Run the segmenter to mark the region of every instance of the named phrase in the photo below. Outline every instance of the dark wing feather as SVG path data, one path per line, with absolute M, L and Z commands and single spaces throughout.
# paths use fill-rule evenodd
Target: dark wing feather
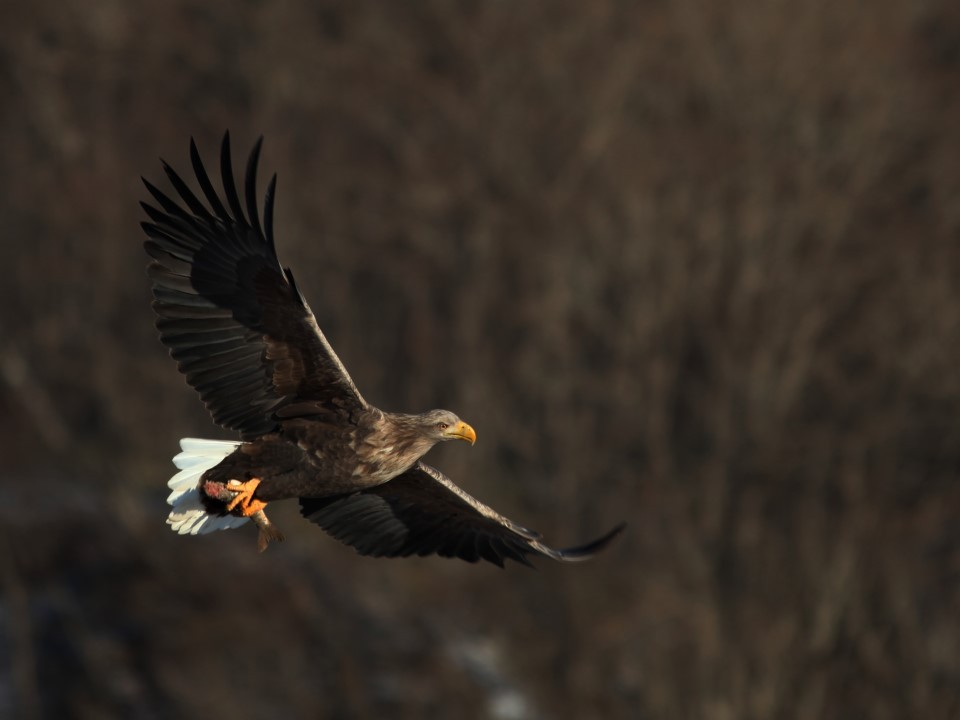
M 276 175 L 267 188 L 261 228 L 256 201 L 256 177 L 261 141 L 256 143 L 247 164 L 244 188 L 245 210 L 234 181 L 228 133 L 223 140 L 220 160 L 224 198 L 216 193 L 192 139 L 190 145 L 191 164 L 206 205 L 166 162 L 162 166 L 180 202 L 143 180 L 157 207 L 141 203 L 150 220 L 141 224 L 149 237 L 144 246 L 153 261 L 147 270 L 153 281 L 154 302 L 161 338 L 192 386 L 197 389 L 217 423 L 251 438 L 276 430 L 281 422 L 274 412 L 289 404 L 350 413 L 367 406 L 339 359 L 320 330 L 289 269 L 280 266 L 274 245 L 272 225 Z
M 472 563 L 483 559 L 502 567 L 506 558 L 529 565 L 527 554 L 541 555 L 562 561 L 585 560 L 601 550 L 624 528 L 622 524 L 600 538 L 581 546 L 559 550 L 544 545 L 539 534 L 515 523 L 470 496 L 435 468 L 419 462 L 415 467 L 384 484 L 361 491 L 320 499 L 300 498 L 302 514 L 337 539 L 353 547 L 362 555 L 390 557 L 436 554 L 447 557 L 458 557 Z

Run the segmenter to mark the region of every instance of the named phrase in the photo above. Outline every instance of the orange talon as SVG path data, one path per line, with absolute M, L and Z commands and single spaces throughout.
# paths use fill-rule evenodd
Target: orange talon
M 232 512 L 235 508 L 239 509 L 241 516 L 248 517 L 262 510 L 266 507 L 267 503 L 253 498 L 253 494 L 261 482 L 258 478 L 253 478 L 243 483 L 236 480 L 230 480 L 227 484 L 227 488 L 232 492 L 236 493 L 234 497 L 229 502 L 226 507 L 227 512 Z

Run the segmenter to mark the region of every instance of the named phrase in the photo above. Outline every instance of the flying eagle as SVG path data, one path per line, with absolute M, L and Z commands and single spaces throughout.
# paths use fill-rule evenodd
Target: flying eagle
M 252 519 L 259 529 L 258 548 L 284 538 L 263 512 L 269 502 L 298 497 L 302 515 L 363 555 L 392 557 L 436 554 L 475 562 L 482 558 L 502 567 L 506 557 L 528 565 L 528 553 L 565 561 L 582 561 L 606 546 L 622 530 L 622 525 L 586 545 L 560 550 L 545 545 L 538 533 L 518 525 L 477 500 L 421 459 L 437 442 L 454 439 L 475 443 L 474 429 L 447 409 L 409 415 L 382 411 L 365 401 L 318 325 L 290 270 L 279 264 L 272 229 L 276 174 L 267 186 L 261 224 L 256 195 L 256 174 L 262 138 L 253 146 L 246 168 L 242 200 L 234 180 L 228 133 L 222 140 L 220 161 L 223 195 L 215 191 L 192 138 L 189 157 L 206 205 L 167 163 L 162 166 L 179 199 L 175 201 L 144 179 L 145 186 L 158 206 L 140 203 L 150 220 L 143 222 L 159 337 L 219 425 L 239 433 L 240 441 L 183 439 L 174 463 L 181 471 L 171 478 L 168 523 L 179 534 L 199 534 L 236 527 Z

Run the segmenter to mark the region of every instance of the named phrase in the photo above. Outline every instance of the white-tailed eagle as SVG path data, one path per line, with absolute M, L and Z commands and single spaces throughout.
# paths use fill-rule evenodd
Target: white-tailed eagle
M 169 524 L 180 534 L 200 534 L 238 526 L 251 519 L 259 527 L 259 549 L 282 536 L 263 511 L 267 503 L 298 497 L 303 515 L 363 555 L 391 557 L 436 554 L 474 562 L 484 559 L 501 566 L 506 557 L 528 565 L 527 555 L 541 555 L 564 561 L 584 560 L 606 546 L 622 530 L 622 524 L 597 540 L 561 551 L 543 544 L 540 534 L 516 524 L 478 501 L 421 459 L 438 441 L 454 439 L 475 442 L 475 431 L 453 413 L 442 409 L 413 415 L 382 411 L 365 401 L 317 324 L 289 269 L 278 262 L 272 230 L 275 175 L 267 187 L 261 224 L 256 195 L 256 175 L 261 142 L 256 142 L 247 164 L 242 197 L 235 186 L 229 139 L 225 134 L 219 160 L 223 194 L 216 192 L 191 139 L 190 157 L 204 203 L 165 162 L 164 169 L 178 200 L 143 180 L 156 205 L 141 203 L 150 220 L 143 223 L 160 338 L 219 425 L 239 433 L 240 441 L 184 439 L 174 462 L 181 471 L 171 479 Z

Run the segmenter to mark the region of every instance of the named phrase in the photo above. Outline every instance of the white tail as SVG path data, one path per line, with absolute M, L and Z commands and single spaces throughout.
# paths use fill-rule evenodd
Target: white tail
M 234 528 L 246 523 L 249 518 L 229 515 L 220 516 L 208 514 L 201 501 L 198 486 L 200 478 L 205 471 L 215 466 L 234 451 L 241 443 L 237 441 L 225 441 L 191 438 L 180 439 L 181 452 L 173 458 L 174 464 L 180 471 L 167 482 L 172 491 L 167 500 L 172 507 L 166 522 L 178 534 L 205 534 L 213 531 Z

